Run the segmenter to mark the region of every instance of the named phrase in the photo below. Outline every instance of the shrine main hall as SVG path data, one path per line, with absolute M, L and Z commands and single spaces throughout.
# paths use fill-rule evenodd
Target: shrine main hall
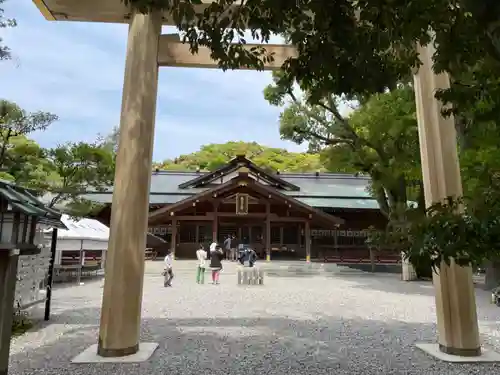
M 262 259 L 294 259 L 330 261 L 340 263 L 398 263 L 401 255 L 387 251 L 378 251 L 370 261 L 370 252 L 365 242 L 370 228 L 384 229 L 386 222 L 377 202 L 366 190 L 370 182 L 369 177 L 335 173 L 290 173 L 270 172 L 259 167 L 243 156 L 238 156 L 213 172 L 191 171 L 158 171 L 152 171 L 149 204 L 149 231 L 167 242 L 163 244 L 148 243 L 148 248 L 154 248 L 161 257 L 169 248 L 178 259 L 194 258 L 199 244 L 209 245 L 214 238 L 221 244 L 228 235 L 233 235 L 241 242 L 253 247 Z M 104 208 L 97 214 L 97 218 L 106 225 L 110 224 L 112 193 L 111 189 L 105 192 L 96 192 L 86 195 L 87 199 L 104 204 Z

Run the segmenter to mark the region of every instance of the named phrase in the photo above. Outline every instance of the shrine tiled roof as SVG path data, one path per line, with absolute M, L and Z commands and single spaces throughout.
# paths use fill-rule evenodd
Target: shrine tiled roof
M 0 194 L 8 203 L 12 208 L 12 210 L 23 213 L 27 215 L 37 217 L 40 223 L 59 228 L 67 228 L 61 221 L 61 213 L 48 207 L 37 198 L 30 190 L 16 185 L 8 181 L 0 180 Z
M 313 207 L 323 208 L 379 209 L 378 203 L 369 193 L 370 178 L 363 176 L 357 176 L 349 174 L 329 173 L 280 173 L 279 178 L 298 187 L 298 191 L 281 191 L 285 194 L 295 198 Z M 150 204 L 170 204 L 175 203 L 210 188 L 210 186 L 202 188 L 180 188 L 179 186 L 201 176 L 207 172 L 156 171 L 152 173 L 150 193 Z M 96 202 L 110 204 L 112 200 L 112 188 L 105 192 L 88 193 L 85 198 Z

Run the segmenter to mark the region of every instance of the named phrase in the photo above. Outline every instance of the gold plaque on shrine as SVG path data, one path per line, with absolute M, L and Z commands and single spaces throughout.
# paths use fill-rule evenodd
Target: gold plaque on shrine
M 236 214 L 240 215 L 244 215 L 248 214 L 248 210 L 249 198 L 248 194 L 239 193 L 237 194 L 236 195 Z

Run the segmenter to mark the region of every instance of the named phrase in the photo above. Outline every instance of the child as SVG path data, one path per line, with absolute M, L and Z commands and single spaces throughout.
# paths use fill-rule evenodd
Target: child
M 220 273 L 223 267 L 222 266 L 222 260 L 224 256 L 224 253 L 220 247 L 216 247 L 212 252 L 211 250 L 210 261 L 210 267 L 212 271 L 212 283 L 215 284 L 219 284 L 219 279 Z
M 200 248 L 196 251 L 196 255 L 198 260 L 197 272 L 196 281 L 199 284 L 204 284 L 204 276 L 206 264 L 207 254 L 202 244 L 200 244 Z

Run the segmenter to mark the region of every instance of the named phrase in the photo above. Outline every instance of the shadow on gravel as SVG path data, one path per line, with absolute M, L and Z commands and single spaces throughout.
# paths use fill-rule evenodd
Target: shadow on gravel
M 318 272 L 302 270 L 265 270 L 265 275 L 269 277 L 295 278 L 299 278 L 312 277 L 318 276 L 321 274 Z
M 158 342 L 160 346 L 149 361 L 141 364 L 112 364 L 72 365 L 69 360 L 97 341 L 99 308 L 83 308 L 78 310 L 54 316 L 53 324 L 78 324 L 81 328 L 74 328 L 63 336 L 42 347 L 26 350 L 11 357 L 10 375 L 32 374 L 55 375 L 124 375 L 139 374 L 156 375 L 171 374 L 194 375 L 206 374 L 221 375 L 235 374 L 240 375 L 271 374 L 302 375 L 306 374 L 365 375 L 379 374 L 395 375 L 498 374 L 499 366 L 494 364 L 468 365 L 449 364 L 432 359 L 414 347 L 415 341 L 435 341 L 435 327 L 431 324 L 417 324 L 398 321 L 345 320 L 341 317 L 327 316 L 320 317 L 316 320 L 296 320 L 279 317 L 239 318 L 216 317 L 210 318 L 162 319 L 143 319 L 141 340 Z
M 366 290 L 371 290 L 389 293 L 394 293 L 408 295 L 415 295 L 434 296 L 435 294 L 432 282 L 428 281 L 412 281 L 408 282 L 402 281 L 400 275 L 388 274 L 370 274 L 347 276 L 341 275 L 340 277 L 354 283 L 350 287 L 359 288 Z

